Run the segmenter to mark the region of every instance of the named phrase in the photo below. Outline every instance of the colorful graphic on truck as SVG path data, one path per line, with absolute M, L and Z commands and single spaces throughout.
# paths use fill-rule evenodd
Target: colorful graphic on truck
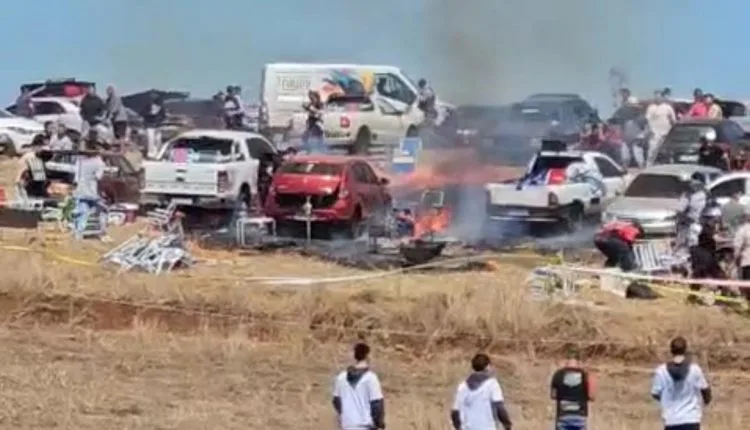
M 370 94 L 373 90 L 374 82 L 374 74 L 371 72 L 359 72 L 355 70 L 333 70 L 328 76 L 324 78 L 321 86 L 318 90 L 324 102 L 333 96 L 362 96 Z

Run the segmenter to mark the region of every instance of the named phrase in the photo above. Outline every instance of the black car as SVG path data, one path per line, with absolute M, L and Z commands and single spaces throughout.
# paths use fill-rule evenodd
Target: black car
M 656 163 L 661 164 L 679 163 L 694 164 L 698 162 L 698 152 L 701 145 L 700 139 L 709 130 L 713 130 L 716 134 L 716 143 L 731 155 L 749 147 L 750 142 L 747 138 L 743 128 L 736 121 L 725 119 L 690 118 L 679 122 L 672 127 L 659 148 L 655 158 Z

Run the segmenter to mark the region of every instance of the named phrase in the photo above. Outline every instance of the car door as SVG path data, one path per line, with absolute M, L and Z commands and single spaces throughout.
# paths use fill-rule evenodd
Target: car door
M 353 178 L 354 192 L 358 200 L 362 206 L 363 216 L 369 216 L 373 206 L 372 197 L 372 189 L 364 163 L 360 162 L 354 162 L 351 169 Z
M 746 205 L 750 204 L 750 196 L 748 196 L 748 179 L 745 177 L 739 177 L 721 178 L 721 177 L 709 185 L 708 190 L 711 197 L 721 206 L 729 202 L 733 194 L 738 192 L 742 194 L 740 200 L 742 204 Z
M 603 203 L 606 204 L 620 194 L 624 190 L 625 184 L 625 170 L 618 166 L 607 157 L 599 155 L 594 156 L 594 161 L 603 178 L 606 189 Z
M 406 126 L 403 119 L 403 111 L 399 110 L 392 102 L 382 97 L 377 97 L 375 103 L 377 111 L 372 115 L 373 119 L 373 127 L 381 137 L 382 142 L 389 144 L 393 144 L 399 142 L 401 138 L 405 137 L 406 133 Z
M 368 197 L 371 209 L 374 210 L 385 207 L 387 204 L 389 199 L 388 194 L 384 186 L 380 183 L 380 179 L 372 167 L 366 163 L 362 163 L 362 167 L 365 175 L 368 187 L 367 186 Z

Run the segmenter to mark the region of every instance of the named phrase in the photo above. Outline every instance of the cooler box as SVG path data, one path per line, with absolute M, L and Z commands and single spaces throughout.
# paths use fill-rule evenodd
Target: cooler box
M 403 155 L 408 155 L 417 159 L 422 150 L 422 142 L 421 138 L 405 138 L 400 141 L 399 146 L 399 152 Z
M 416 158 L 412 156 L 395 156 L 392 161 L 391 166 L 391 175 L 401 175 L 413 173 L 416 169 Z

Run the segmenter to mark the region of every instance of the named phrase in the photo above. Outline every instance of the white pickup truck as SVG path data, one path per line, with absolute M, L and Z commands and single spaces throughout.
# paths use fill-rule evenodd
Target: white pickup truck
M 145 185 L 141 192 L 141 205 L 161 205 L 173 202 L 180 206 L 199 207 L 213 209 L 228 209 L 236 207 L 238 202 L 243 202 L 249 206 L 253 195 L 257 195 L 258 189 L 259 161 L 263 156 L 276 153 L 275 147 L 264 137 L 259 134 L 241 131 L 198 129 L 179 134 L 164 145 L 156 159 L 143 162 Z
M 537 153 L 531 160 L 523 177 L 519 179 L 501 183 L 491 183 L 484 185 L 487 192 L 487 218 L 489 222 L 507 222 L 561 224 L 570 232 L 579 229 L 586 218 L 597 218 L 609 202 L 621 193 L 629 181 L 629 176 L 625 170 L 609 157 L 597 152 L 563 151 L 542 151 Z
M 398 102 L 376 95 L 374 96 L 351 96 L 330 98 L 325 105 L 322 115 L 322 124 L 326 143 L 331 147 L 346 148 L 350 154 L 366 155 L 371 151 L 373 146 L 384 146 L 397 147 L 402 138 L 419 136 L 418 127 L 425 119 L 424 113 L 416 107 L 407 107 L 405 111 L 398 108 Z M 301 137 L 305 130 L 308 116 L 306 112 L 298 112 L 292 116 L 290 137 Z

